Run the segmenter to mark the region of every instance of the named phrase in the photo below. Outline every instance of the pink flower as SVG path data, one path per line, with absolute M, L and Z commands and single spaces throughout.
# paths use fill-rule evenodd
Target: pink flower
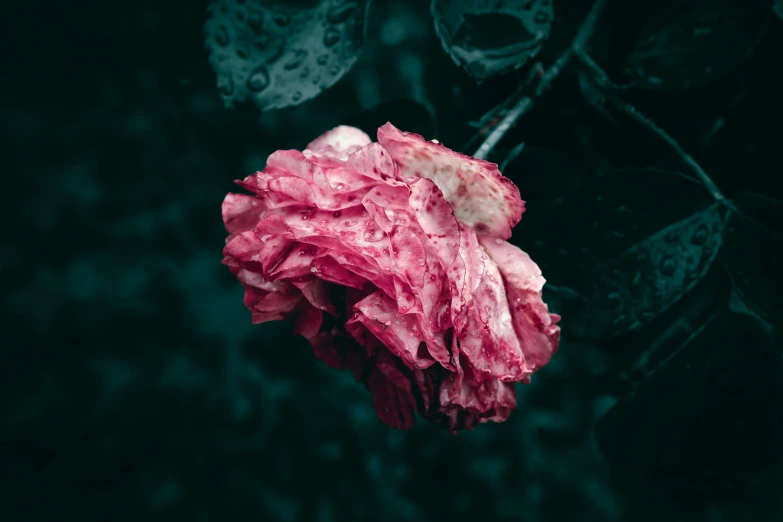
M 320 136 L 303 151 L 276 151 L 269 158 L 265 169 L 237 183 L 254 195 L 228 194 L 223 203 L 223 218 L 228 234 L 223 261 L 245 287 L 245 302 L 254 323 L 285 319 L 294 321 L 296 332 L 308 340 L 317 356 L 331 366 L 350 370 L 371 390 L 379 417 L 390 426 L 407 429 L 414 424 L 414 411 L 455 430 L 474 427 L 478 422 L 505 421 L 516 405 L 514 382 L 529 382 L 530 375 L 549 361 L 559 342 L 558 316 L 550 313 L 540 294 L 545 281 L 537 265 L 521 250 L 505 241 L 525 209 L 516 186 L 499 172 L 496 164 L 465 156 L 413 133 L 403 133 L 388 123 L 378 130 L 378 144 L 357 128 L 340 126 Z

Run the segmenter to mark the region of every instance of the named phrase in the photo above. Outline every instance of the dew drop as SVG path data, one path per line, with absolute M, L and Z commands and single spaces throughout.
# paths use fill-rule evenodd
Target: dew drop
M 261 33 L 263 25 L 263 19 L 261 13 L 257 12 L 252 12 L 248 18 L 248 24 L 253 31 L 257 33 Z
M 702 223 L 698 227 L 694 232 L 690 240 L 692 244 L 699 245 L 699 246 L 704 245 L 707 239 L 708 233 L 708 229 L 706 225 Z
M 615 310 L 622 309 L 623 304 L 619 294 L 615 292 L 613 292 L 606 295 L 603 301 L 604 308 L 611 310 Z
M 323 42 L 326 47 L 331 47 L 338 43 L 341 37 L 341 35 L 339 31 L 333 27 L 328 27 L 324 34 Z
M 670 231 L 665 234 L 664 239 L 666 242 L 673 243 L 679 241 L 679 234 L 674 231 Z
M 340 211 L 336 211 L 333 213 L 333 217 L 338 218 L 341 216 L 341 212 Z
M 229 74 L 223 74 L 218 77 L 218 81 L 217 86 L 219 92 L 224 96 L 230 96 L 234 91 L 234 84 L 233 80 Z
M 282 66 L 286 70 L 293 70 L 297 68 L 302 65 L 308 54 L 307 50 L 299 49 L 293 52 L 293 56 Z
M 675 262 L 673 257 L 670 255 L 664 258 L 661 262 L 660 269 L 663 274 L 667 276 L 672 276 L 675 271 Z
M 280 27 L 284 27 L 288 25 L 289 24 L 291 20 L 289 15 L 287 14 L 279 14 L 273 18 L 273 22 Z
M 254 43 L 257 49 L 262 50 L 266 49 L 268 47 L 270 39 L 268 34 L 264 33 L 258 36 L 255 40 Z
M 215 35 L 215 40 L 217 44 L 221 46 L 227 46 L 230 40 L 226 27 L 222 26 L 218 30 Z
M 293 102 L 296 102 L 300 100 L 302 96 L 302 94 L 300 91 L 296 91 L 292 94 L 291 98 Z
M 348 2 L 337 6 L 329 10 L 327 14 L 327 20 L 331 23 L 338 24 L 336 23 L 341 23 L 348 19 L 356 7 L 356 4 L 352 2 Z
M 247 81 L 247 85 L 248 89 L 254 92 L 260 92 L 268 86 L 269 82 L 269 76 L 267 71 L 265 67 L 261 66 L 253 71 L 249 77 Z
M 549 19 L 548 15 L 544 12 L 539 12 L 534 16 L 534 21 L 539 24 L 545 23 L 549 21 Z

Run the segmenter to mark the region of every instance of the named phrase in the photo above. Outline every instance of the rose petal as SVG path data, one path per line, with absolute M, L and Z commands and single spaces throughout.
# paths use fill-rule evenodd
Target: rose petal
M 438 143 L 427 141 L 418 134 L 402 132 L 388 122 L 378 130 L 378 141 L 391 154 L 402 175 L 430 178 L 436 183 L 452 206 L 458 219 L 474 229 L 478 234 L 504 238 L 511 237 L 511 228 L 518 223 L 524 210 L 524 203 L 520 197 L 518 188 L 500 173 L 496 164 L 457 153 Z
M 348 158 L 350 154 L 362 147 L 371 143 L 372 141 L 368 135 L 359 129 L 354 127 L 341 125 L 325 133 L 307 145 L 306 151 L 316 156 L 333 158 L 344 160 Z
M 265 208 L 262 201 L 258 198 L 242 194 L 228 193 L 224 199 L 222 206 L 222 216 L 225 228 L 231 234 L 239 234 L 254 229 L 260 218 Z
M 560 317 L 555 314 L 550 314 L 547 305 L 543 302 L 541 291 L 545 282 L 538 267 L 527 254 L 517 247 L 504 241 L 488 239 L 482 242 L 489 256 L 496 261 L 505 282 L 507 295 L 513 318 L 513 324 L 528 365 L 532 372 L 546 364 L 557 350 L 559 342 L 560 330 L 556 324 Z

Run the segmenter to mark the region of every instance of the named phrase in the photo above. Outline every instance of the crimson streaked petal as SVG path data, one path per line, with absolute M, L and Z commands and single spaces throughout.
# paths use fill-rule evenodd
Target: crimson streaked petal
M 421 135 L 400 131 L 389 122 L 378 129 L 378 141 L 391 155 L 398 166 L 401 175 L 430 178 L 436 183 L 452 206 L 458 219 L 474 229 L 477 233 L 505 239 L 510 237 L 512 227 L 518 223 L 524 211 L 524 202 L 520 197 L 518 188 L 507 178 L 501 174 L 496 164 L 464 155 L 433 141 L 426 141 Z

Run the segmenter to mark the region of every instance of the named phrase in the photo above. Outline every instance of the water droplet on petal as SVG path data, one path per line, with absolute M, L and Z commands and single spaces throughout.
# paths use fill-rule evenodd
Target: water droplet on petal
M 296 91 L 292 94 L 291 98 L 293 102 L 296 102 L 300 100 L 302 96 L 302 94 L 300 91 Z

